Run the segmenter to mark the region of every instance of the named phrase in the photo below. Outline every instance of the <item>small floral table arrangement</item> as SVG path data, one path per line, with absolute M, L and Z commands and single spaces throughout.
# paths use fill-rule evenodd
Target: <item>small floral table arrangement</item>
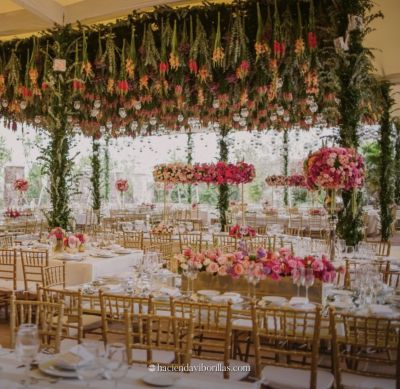
M 4 215 L 5 217 L 15 219 L 20 217 L 21 216 L 21 212 L 15 209 L 9 208 L 4 212 Z
M 173 225 L 172 225 L 165 223 L 161 222 L 151 230 L 152 233 L 158 235 L 170 235 L 173 233 L 174 229 Z
M 255 237 L 257 234 L 255 229 L 249 226 L 242 226 L 238 224 L 232 226 L 229 231 L 229 236 L 234 237 L 239 239 Z
M 62 252 L 64 249 L 64 240 L 66 237 L 66 232 L 60 227 L 54 227 L 50 232 L 48 236 L 52 244 L 53 251 L 56 252 Z
M 84 234 L 80 233 L 74 233 L 76 234 L 72 234 L 69 236 L 64 238 L 64 249 L 68 252 L 74 253 L 79 252 L 84 252 L 85 250 L 86 237 Z
M 25 202 L 25 194 L 27 191 L 29 187 L 29 184 L 27 180 L 23 178 L 19 178 L 15 180 L 13 186 L 14 190 L 18 192 L 18 196 L 17 203 L 18 206 L 22 206 Z

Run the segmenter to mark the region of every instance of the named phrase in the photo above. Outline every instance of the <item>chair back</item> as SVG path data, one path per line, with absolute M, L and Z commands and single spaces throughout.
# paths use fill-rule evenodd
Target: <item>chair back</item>
M 317 382 L 317 369 L 319 350 L 319 346 L 320 324 L 321 320 L 320 307 L 316 306 L 314 310 L 308 311 L 277 307 L 258 307 L 253 301 L 252 306 L 252 315 L 256 371 L 256 376 L 260 377 L 263 364 L 270 365 L 310 370 L 310 389 L 315 389 Z
M 7 235 L 0 236 L 0 248 L 13 248 L 15 244 L 14 241 L 14 236 L 12 235 L 7 234 Z
M 23 273 L 25 290 L 28 291 L 32 286 L 36 288 L 36 285 L 43 286 L 43 273 L 42 269 L 49 266 L 49 260 L 48 251 L 26 250 L 20 250 Z
M 193 330 L 193 322 L 191 318 L 183 318 L 172 316 L 159 316 L 152 314 L 137 313 L 137 314 L 127 312 L 126 310 L 124 319 L 125 323 L 125 337 L 127 353 L 127 359 L 129 364 L 136 363 L 146 363 L 148 366 L 154 363 L 169 365 L 180 366 L 190 364 L 192 352 Z M 174 363 L 165 363 L 155 360 L 157 350 L 170 352 L 174 354 Z M 143 358 L 143 354 L 139 351 L 145 351 L 145 358 Z
M 225 233 L 222 233 L 218 234 L 214 234 L 212 235 L 212 239 L 214 247 L 224 247 L 230 250 L 231 251 L 235 251 L 237 248 L 237 239 L 234 237 L 232 237 Z
M 172 242 L 172 234 L 158 234 L 150 233 L 150 243 L 151 245 L 161 243 L 167 243 Z
M 396 380 L 396 387 L 400 388 L 400 323 L 399 319 L 390 319 L 386 317 L 359 316 L 352 314 L 335 312 L 334 308 L 330 308 L 330 329 L 332 340 L 333 363 L 335 376 L 336 387 L 342 388 L 341 381 L 342 372 L 349 373 L 372 377 L 376 377 Z
M 59 353 L 62 328 L 62 323 L 64 311 L 64 306 L 63 302 L 55 303 L 27 300 L 16 300 L 14 293 L 11 297 L 11 316 L 10 320 L 11 336 L 11 348 L 15 347 L 16 334 L 20 325 L 23 324 L 36 324 L 38 328 L 42 350 L 45 349 L 49 352 Z
M 42 267 L 42 272 L 43 286 L 52 288 L 57 287 L 64 289 L 66 285 L 66 279 L 65 262 L 63 262 L 62 265 L 50 266 L 46 267 Z
M 143 232 L 131 231 L 124 231 L 123 234 L 123 243 L 125 248 L 133 248 L 143 250 L 144 244 L 143 236 Z
M 0 280 L 4 280 L 11 281 L 11 286 L 13 290 L 17 290 L 16 267 L 16 249 L 10 249 L 2 248 L 0 251 Z
M 201 252 L 202 248 L 202 234 L 200 231 L 199 233 L 195 232 L 193 233 L 179 233 L 180 252 L 182 252 L 184 248 L 191 248 L 195 251 Z

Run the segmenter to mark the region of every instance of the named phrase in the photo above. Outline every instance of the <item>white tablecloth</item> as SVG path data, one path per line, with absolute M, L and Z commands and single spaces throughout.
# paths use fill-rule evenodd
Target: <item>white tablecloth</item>
M 183 389 L 201 389 L 207 387 L 215 389 L 256 389 L 258 384 L 245 382 L 236 382 L 215 378 L 208 377 L 206 371 L 202 374 L 190 374 L 182 373 L 180 379 L 175 385 L 168 388 Z M 22 387 L 19 383 L 23 376 L 23 368 L 17 368 L 20 364 L 17 360 L 15 354 L 7 350 L 2 350 L 0 354 L 0 364 L 2 368 L 0 375 L 0 389 L 16 389 Z M 145 367 L 134 365 L 128 371 L 127 376 L 118 382 L 118 388 L 122 389 L 143 388 L 151 388 L 142 381 L 142 377 L 149 374 L 149 370 Z M 34 385 L 30 385 L 29 388 L 42 389 L 54 388 L 61 389 L 86 388 L 85 383 L 76 379 L 68 379 L 60 380 L 56 383 L 47 381 L 44 375 L 36 371 L 30 373 L 35 377 L 41 377 L 39 381 Z M 102 380 L 91 381 L 91 387 L 98 389 L 108 389 L 114 386 L 112 382 L 104 379 Z M 49 355 L 39 356 L 39 360 L 52 358 Z

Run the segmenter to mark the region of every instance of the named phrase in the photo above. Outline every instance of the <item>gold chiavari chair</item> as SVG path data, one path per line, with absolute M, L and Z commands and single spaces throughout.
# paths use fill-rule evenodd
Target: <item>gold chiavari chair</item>
M 179 233 L 179 238 L 180 252 L 182 252 L 184 248 L 191 248 L 195 251 L 201 252 L 202 248 L 202 233 L 200 232 L 195 232 L 191 233 Z
M 231 359 L 232 343 L 232 312 L 231 303 L 225 304 L 214 304 L 176 300 L 171 299 L 171 315 L 179 317 L 192 317 L 194 322 L 193 337 L 193 353 L 196 357 L 192 359 L 192 365 L 197 365 L 201 363 L 212 366 L 218 363 L 223 363 L 225 367 L 223 374 L 223 378 L 238 381 L 246 377 L 250 371 L 250 365 L 242 361 Z M 211 375 L 222 378 L 221 372 L 212 372 Z
M 15 249 L 0 249 L 0 307 L 5 307 L 5 313 L 8 318 L 8 308 L 10 296 L 12 293 L 16 293 L 24 290 L 23 282 L 17 284 L 16 269 L 16 253 Z
M 62 338 L 71 339 L 75 340 L 80 344 L 86 333 L 91 332 L 102 327 L 102 321 L 100 315 L 87 314 L 84 310 L 84 300 L 81 290 L 63 290 L 51 288 L 46 288 L 40 287 L 38 291 L 40 301 L 52 303 L 64 302 L 64 313 L 62 323 Z
M 24 300 L 17 300 L 13 294 L 10 301 L 11 311 L 10 325 L 11 333 L 11 347 L 14 349 L 17 330 L 21 324 L 36 324 L 38 328 L 40 337 L 42 350 L 46 350 L 48 352 L 58 353 L 60 349 L 60 345 L 62 329 L 62 321 L 64 313 L 64 305 L 62 302 L 56 303 L 52 303 L 40 301 Z
M 135 314 L 126 311 L 124 316 L 125 326 L 125 340 L 127 352 L 127 359 L 129 364 L 136 363 L 140 363 L 150 365 L 155 363 L 163 365 L 169 365 L 180 366 L 190 364 L 192 352 L 193 326 L 192 317 L 180 318 L 173 316 L 159 316 L 152 314 L 145 314 L 141 313 Z
M 291 214 L 289 217 L 289 223 L 287 227 L 285 229 L 287 234 L 292 235 L 300 236 L 304 235 L 304 231 L 303 222 L 302 216 L 297 214 L 293 215 Z
M 99 293 L 102 325 L 103 342 L 107 344 L 109 340 L 110 336 L 120 336 L 124 335 L 124 312 L 126 311 L 131 314 L 142 314 L 153 313 L 153 300 L 152 296 L 147 297 L 131 296 L 112 294 L 108 294 L 101 292 Z
M 36 292 L 36 286 L 39 285 L 39 286 L 43 285 L 43 275 L 42 268 L 49 266 L 49 258 L 48 251 L 28 250 L 20 250 L 21 259 L 24 281 L 25 290 L 28 292 Z
M 360 316 L 352 314 L 335 312 L 331 307 L 330 312 L 330 325 L 332 340 L 333 361 L 336 385 L 338 389 L 351 388 L 364 388 L 368 389 L 381 388 L 400 388 L 400 319 L 390 319 L 386 317 Z
M 256 373 L 257 377 L 270 388 L 294 388 L 327 389 L 333 386 L 334 379 L 333 375 L 326 371 L 317 369 L 320 341 L 319 337 L 321 317 L 320 307 L 307 311 L 276 307 L 258 307 L 252 302 L 252 315 Z
M 125 248 L 133 248 L 143 250 L 144 246 L 143 232 L 133 231 L 124 231 L 123 234 L 123 244 Z
M 310 237 L 318 238 L 322 239 L 323 238 L 325 229 L 323 224 L 321 215 L 310 215 L 309 217 L 308 226 L 307 230 Z
M 289 250 L 293 255 L 294 253 L 293 243 L 291 241 L 285 240 L 282 238 L 280 238 L 279 241 L 279 248 L 285 248 Z
M 14 247 L 15 243 L 14 240 L 14 236 L 9 234 L 1 236 L 0 237 L 0 248 L 10 248 Z
M 345 280 L 344 284 L 346 289 L 351 289 L 351 286 L 355 279 L 357 269 L 365 265 L 365 262 L 362 261 L 346 259 L 345 262 Z M 373 267 L 378 273 L 383 273 L 383 277 L 384 281 L 388 280 L 385 278 L 390 270 L 390 261 L 375 260 L 368 262 L 368 265 Z
M 42 267 L 42 274 L 43 286 L 49 288 L 54 288 L 56 287 L 64 289 L 66 285 L 66 280 L 65 263 L 64 261 L 61 265 Z
M 172 242 L 172 234 L 155 234 L 151 233 L 149 234 L 150 238 L 150 245 L 162 243 L 167 243 Z
M 230 250 L 231 251 L 235 251 L 237 248 L 237 239 L 234 237 L 232 237 L 225 233 L 226 234 L 222 233 L 218 234 L 213 234 L 212 236 L 212 240 L 214 247 L 224 247 Z
M 400 291 L 400 271 L 384 271 L 383 274 L 383 278 L 386 284 L 391 287 L 395 289 L 396 291 Z
M 259 248 L 263 248 L 266 250 L 273 250 L 273 244 L 271 241 L 271 237 L 267 235 L 255 235 L 257 236 L 251 238 L 247 240 L 246 241 L 247 250 L 251 253 L 255 253 Z
M 273 225 L 279 224 L 278 223 L 278 214 L 276 213 L 268 213 L 267 215 L 266 213 L 266 218 L 265 222 L 267 229 Z
M 384 242 L 386 241 L 382 241 L 377 244 L 377 248 L 376 255 L 378 256 L 382 256 L 386 257 L 390 256 L 391 248 L 391 243 L 390 241 Z

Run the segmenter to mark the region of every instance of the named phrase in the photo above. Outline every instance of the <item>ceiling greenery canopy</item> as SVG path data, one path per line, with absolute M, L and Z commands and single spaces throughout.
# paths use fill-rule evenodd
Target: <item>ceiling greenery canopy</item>
M 217 130 L 221 124 L 240 129 L 290 128 L 294 127 L 306 129 L 314 125 L 335 125 L 339 122 L 338 97 L 339 84 L 337 74 L 338 59 L 346 50 L 346 35 L 349 30 L 364 28 L 357 20 L 360 15 L 350 15 L 345 35 L 335 17 L 336 2 L 331 0 L 298 1 L 266 0 L 254 1 L 250 0 L 223 4 L 205 3 L 201 6 L 177 8 L 161 7 L 150 13 L 133 13 L 126 18 L 107 25 L 83 26 L 58 26 L 35 37 L 1 43 L 0 83 L 1 113 L 10 127 L 16 127 L 16 123 L 28 123 L 37 127 L 54 128 L 56 104 L 62 103 L 66 122 L 65 128 L 91 136 L 98 137 L 107 132 L 112 136 L 131 136 L 180 131 L 183 127 L 191 131 L 209 126 Z M 376 121 L 370 109 L 366 109 L 362 119 L 367 122 Z

